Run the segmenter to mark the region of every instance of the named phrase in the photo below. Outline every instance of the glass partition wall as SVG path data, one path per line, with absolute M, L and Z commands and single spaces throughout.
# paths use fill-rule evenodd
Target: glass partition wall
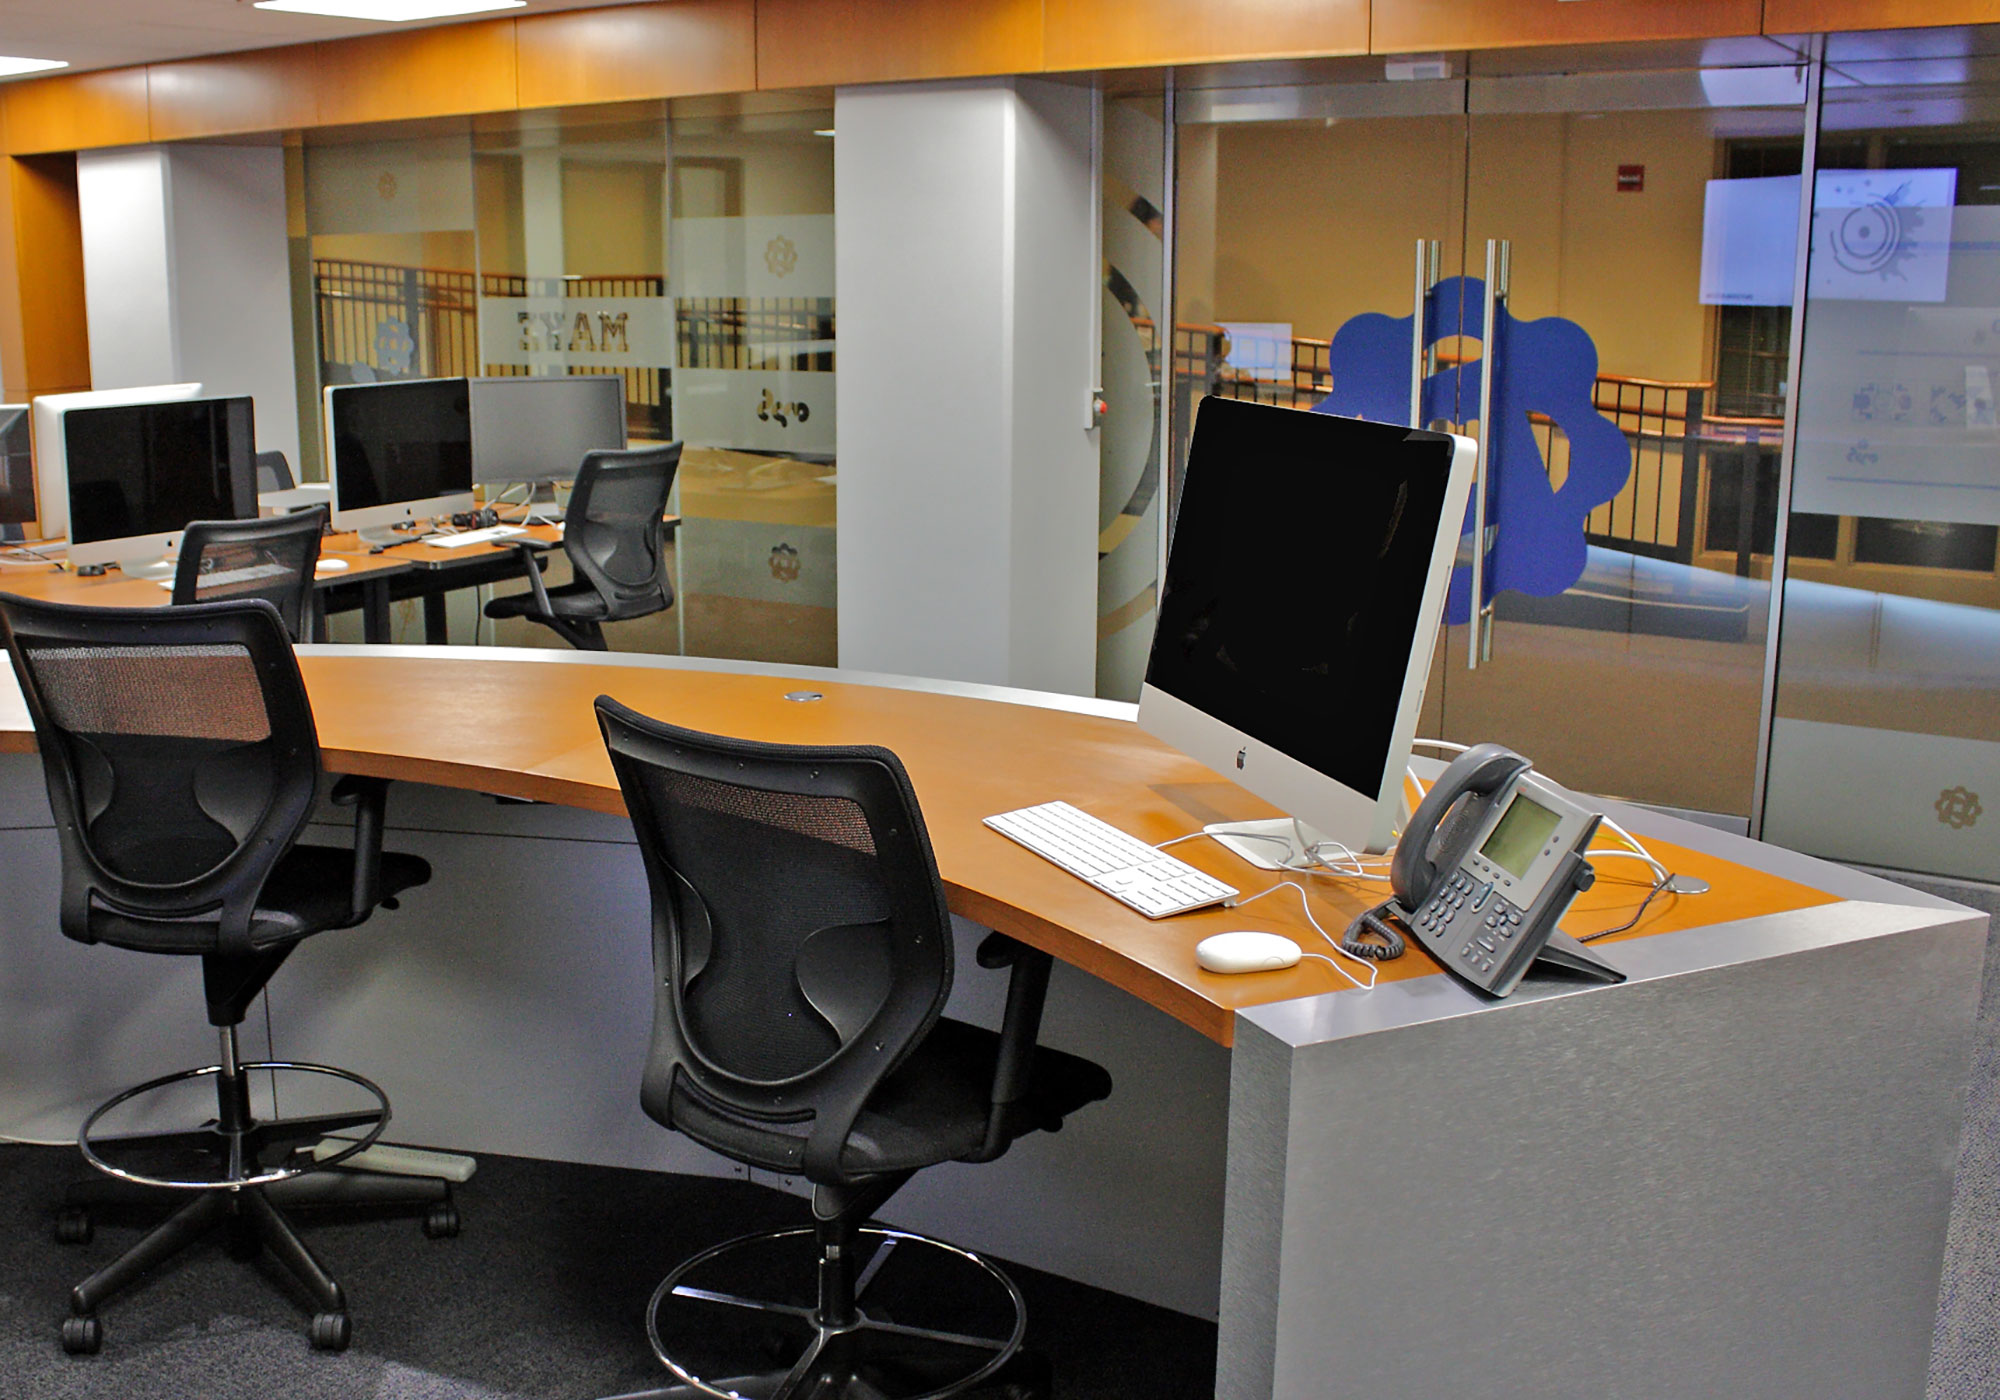
M 682 519 L 671 548 L 678 604 L 667 612 L 609 629 L 613 648 L 816 664 L 836 661 L 833 163 L 831 113 L 822 105 L 776 95 L 479 118 L 446 131 L 314 137 L 302 159 L 304 226 L 320 385 L 439 375 L 618 374 L 625 386 L 627 438 L 634 444 L 678 439 L 686 445 L 672 506 Z M 524 621 L 483 622 L 471 592 L 453 597 L 452 637 L 518 645 L 562 645 L 549 632 Z M 317 396 L 301 409 L 318 422 Z
M 1774 682 L 1763 834 L 1774 841 L 1838 859 L 1989 881 L 2000 879 L 2000 479 L 2000 425 L 1993 392 L 2000 379 L 2000 31 L 1988 29 L 1836 36 L 1828 41 L 1805 291 L 1795 466 L 1783 545 L 1786 565 Z
M 1457 430 L 1482 439 L 1483 501 L 1470 512 L 1421 732 L 1462 742 L 1503 741 L 1575 787 L 1747 820 L 1752 808 L 1786 383 L 1780 369 L 1790 325 L 1766 303 L 1763 237 L 1788 250 L 1804 136 L 1805 72 L 1792 50 L 1763 40 L 1657 53 L 1658 69 L 1591 71 L 1592 54 L 1502 56 L 1326 66 L 1327 82 L 1187 90 L 1177 98 L 1180 332 L 1207 342 L 1180 367 L 1182 398 L 1212 393 Z M 1724 219 L 1741 173 L 1776 176 L 1744 229 Z

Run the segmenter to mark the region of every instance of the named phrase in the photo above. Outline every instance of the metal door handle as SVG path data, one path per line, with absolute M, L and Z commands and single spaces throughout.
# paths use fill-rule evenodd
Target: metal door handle
M 1511 265 L 1511 241 L 1487 239 L 1481 333 L 1482 345 L 1479 400 L 1480 430 L 1472 490 L 1474 515 L 1469 606 L 1468 670 L 1475 670 L 1482 660 L 1491 660 L 1492 606 L 1484 601 L 1485 566 L 1487 547 L 1487 490 L 1497 420 L 1492 405 L 1492 389 L 1497 340 L 1495 333 L 1497 318 L 1507 299 Z
M 1423 391 L 1425 383 L 1434 366 L 1435 351 L 1428 341 L 1426 317 L 1428 294 L 1437 285 L 1441 275 L 1441 240 L 1417 239 L 1415 253 L 1411 384 L 1409 418 L 1410 426 L 1421 429 L 1426 426 L 1423 417 Z

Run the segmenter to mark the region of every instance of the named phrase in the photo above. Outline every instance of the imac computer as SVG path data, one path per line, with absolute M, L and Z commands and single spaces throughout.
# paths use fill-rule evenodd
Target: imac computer
M 82 567 L 117 563 L 127 575 L 152 578 L 170 577 L 173 566 L 164 559 L 190 521 L 255 518 L 254 401 L 245 396 L 68 409 L 62 418 L 70 563 Z
M 20 541 L 23 537 L 22 526 L 36 520 L 36 504 L 30 406 L 26 404 L 0 404 L 0 541 Z
M 394 527 L 430 517 L 472 510 L 473 490 L 469 381 L 461 377 L 333 386 L 324 389 L 324 418 L 332 493 L 332 525 L 335 530 L 356 530 L 371 544 L 396 540 Z
M 1337 842 L 1357 853 L 1388 848 L 1470 494 L 1476 446 L 1464 437 L 1210 396 L 1201 402 L 1193 434 L 1139 710 L 1140 726 L 1290 814 L 1290 818 L 1210 826 L 1207 832 L 1262 868 L 1298 863 L 1322 842 Z
M 618 375 L 487 376 L 470 380 L 474 478 L 487 486 L 528 485 L 532 515 L 558 519 L 553 482 L 573 479 L 586 452 L 627 447 L 625 384 Z
M 67 469 L 64 424 L 67 413 L 74 410 L 190 399 L 200 395 L 204 386 L 196 382 L 37 396 L 33 401 L 32 422 L 40 514 L 39 525 L 42 538 L 55 539 L 69 534 L 66 475 Z

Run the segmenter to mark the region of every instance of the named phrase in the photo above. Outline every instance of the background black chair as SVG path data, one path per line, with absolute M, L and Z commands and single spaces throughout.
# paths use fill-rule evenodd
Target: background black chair
M 390 1113 L 378 1088 L 347 1071 L 290 1062 L 243 1063 L 236 1030 L 253 1000 L 302 939 L 358 924 L 430 875 L 425 861 L 381 850 L 387 782 L 343 778 L 332 798 L 356 808 L 352 848 L 296 844 L 313 812 L 322 767 L 313 718 L 289 639 L 273 606 L 261 600 L 133 609 L 66 606 L 0 595 L 0 625 L 35 726 L 62 857 L 61 929 L 71 939 L 145 952 L 201 958 L 209 1021 L 219 1029 L 220 1064 L 165 1076 L 116 1096 L 87 1119 L 78 1139 L 86 1159 L 110 1179 L 74 1191 L 58 1236 L 80 1244 L 93 1233 L 88 1206 L 160 1199 L 163 1189 L 189 1201 L 130 1249 L 75 1287 L 61 1335 L 66 1351 L 95 1352 L 102 1344 L 99 1304 L 216 1228 L 227 1226 L 240 1251 L 267 1247 L 312 1299 L 312 1344 L 338 1351 L 350 1336 L 343 1292 L 278 1212 L 279 1205 L 422 1204 L 429 1234 L 457 1233 L 448 1184 L 440 1180 L 315 1169 L 307 1147 L 332 1132 L 361 1134 L 322 1166 L 333 1167 L 377 1138 Z M 158 1089 L 203 1078 L 215 1079 L 216 1118 L 191 1132 L 110 1139 L 91 1132 L 106 1112 Z M 259 1123 L 251 1114 L 250 1075 L 277 1070 L 350 1083 L 375 1101 L 358 1111 Z
M 666 577 L 664 513 L 682 451 L 677 443 L 624 451 L 596 450 L 583 457 L 565 513 L 563 548 L 575 574 L 572 581 L 549 590 L 543 581 L 537 547 L 517 544 L 530 591 L 491 600 L 484 615 L 497 619 L 520 617 L 547 626 L 577 649 L 608 651 L 601 624 L 641 617 L 672 607 L 675 592 Z
M 313 640 L 314 577 L 328 515 L 327 507 L 318 506 L 295 513 L 254 520 L 191 522 L 183 532 L 172 592 L 173 605 L 258 597 L 272 603 L 294 641 Z
M 1003 1029 L 997 1033 L 940 1017 L 953 981 L 953 930 L 915 792 L 894 753 L 877 747 L 795 747 L 719 738 L 660 723 L 600 696 L 598 718 L 637 834 L 652 893 L 656 1007 L 641 1104 L 652 1118 L 741 1163 L 811 1181 L 814 1227 L 734 1239 L 682 1264 L 655 1293 L 647 1321 L 656 1355 L 686 1383 L 653 1393 L 666 1398 L 729 1393 L 780 1400 L 947 1394 L 997 1377 L 1019 1345 L 1026 1320 L 1018 1291 L 988 1260 L 934 1240 L 860 1226 L 920 1169 L 947 1161 L 989 1162 L 1027 1131 L 1058 1129 L 1069 1112 L 1110 1093 L 1109 1075 L 1092 1062 L 1035 1045 L 1051 966 L 1050 956 L 995 934 L 979 950 L 982 966 L 1012 966 Z M 775 1370 L 767 1350 L 735 1352 L 736 1324 L 792 1330 Z
M 280 450 L 256 452 L 254 460 L 258 493 L 295 489 L 296 484 L 294 474 L 285 453 Z

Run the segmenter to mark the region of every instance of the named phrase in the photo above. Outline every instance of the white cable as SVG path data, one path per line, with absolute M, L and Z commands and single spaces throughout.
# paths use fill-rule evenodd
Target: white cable
M 1370 978 L 1365 984 L 1353 976 L 1344 966 L 1330 958 L 1324 958 L 1352 985 L 1361 990 L 1372 990 L 1379 975 L 1376 963 L 1372 960 L 1356 958 L 1341 949 L 1339 943 L 1319 924 L 1310 907 L 1308 894 L 1304 887 L 1292 881 L 1280 881 L 1255 894 L 1226 902 L 1224 907 L 1233 909 L 1241 907 L 1285 888 L 1293 889 L 1300 894 L 1302 906 L 1306 917 L 1313 927 L 1336 951 L 1367 968 Z M 1324 957 L 1318 954 L 1301 951 L 1304 957 Z
M 1423 747 L 1458 753 L 1467 752 L 1470 746 L 1440 739 L 1417 738 L 1412 741 L 1412 747 Z

